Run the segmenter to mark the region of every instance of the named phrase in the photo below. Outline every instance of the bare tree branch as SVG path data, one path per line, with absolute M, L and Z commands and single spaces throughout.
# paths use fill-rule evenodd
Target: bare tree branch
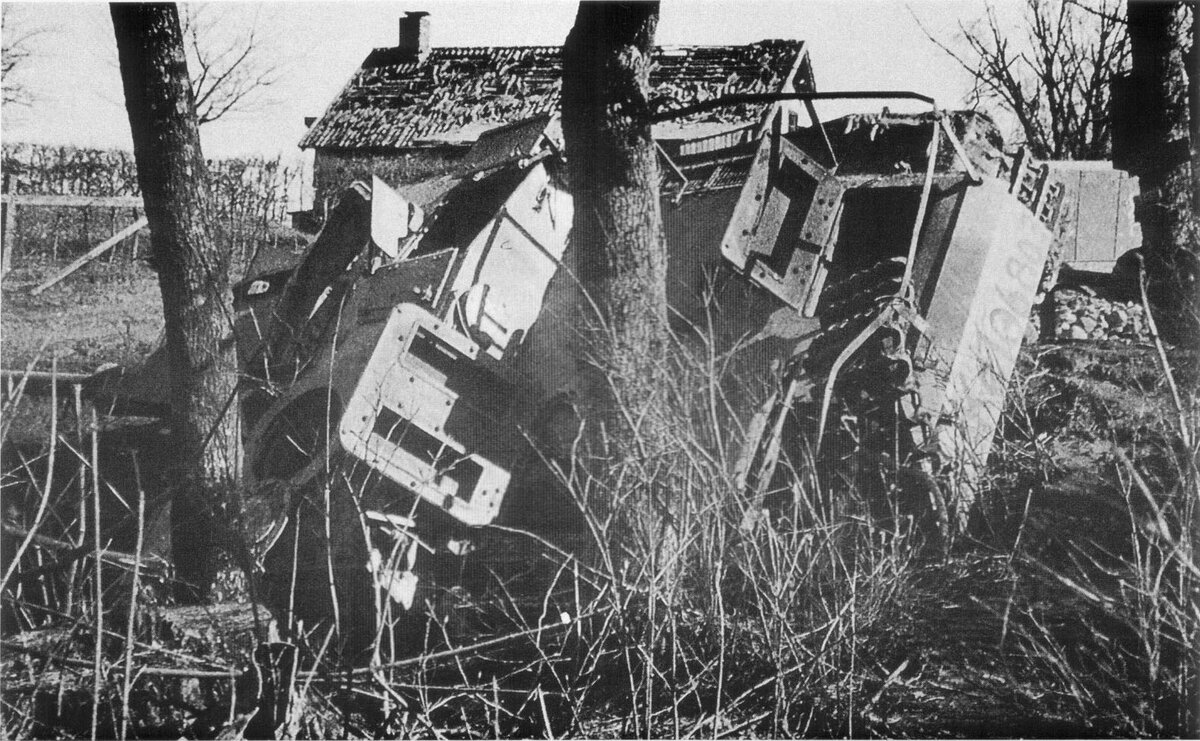
M 259 34 L 257 14 L 249 27 L 240 27 L 218 7 L 207 4 L 182 4 L 180 17 L 199 123 L 204 124 L 225 116 L 260 110 L 276 104 L 266 93 L 282 76 L 283 68 L 276 51 Z
M 1081 2 L 1078 0 L 1068 0 L 1066 1 L 1085 12 L 1107 20 L 1116 26 L 1122 26 L 1126 25 L 1126 20 L 1123 16 L 1094 8 L 1089 5 L 1085 2 Z
M 0 26 L 2 30 L 3 44 L 0 53 L 0 79 L 2 83 L 3 105 L 15 104 L 27 106 L 32 103 L 32 94 L 20 78 L 30 59 L 36 55 L 34 40 L 49 31 L 43 27 L 28 27 L 10 4 L 0 5 Z
M 1118 16 L 1119 0 L 1103 0 L 1086 9 L 1074 0 L 1026 0 L 1023 36 L 1012 34 L 989 3 L 984 17 L 972 26 L 959 25 L 959 37 L 953 41 L 940 40 L 916 19 L 926 36 L 975 79 L 975 99 L 990 99 L 1013 114 L 1029 149 L 1038 158 L 1095 159 L 1108 157 L 1111 149 L 1111 128 L 1109 120 L 1109 99 L 1112 76 L 1123 67 L 1129 55 L 1124 22 Z

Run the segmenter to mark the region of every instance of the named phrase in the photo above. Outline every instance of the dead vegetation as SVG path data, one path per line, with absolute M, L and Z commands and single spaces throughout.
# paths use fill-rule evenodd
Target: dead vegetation
M 615 382 L 616 410 L 633 433 L 615 457 L 603 432 L 586 429 L 574 448 L 533 456 L 530 479 L 504 505 L 529 514 L 520 522 L 482 528 L 470 553 L 432 559 L 407 613 L 374 586 L 365 565 L 373 557 L 402 573 L 410 541 L 374 539 L 365 525 L 380 479 L 348 456 L 329 455 L 317 434 L 302 465 L 312 476 L 274 494 L 300 503 L 279 535 L 275 513 L 241 510 L 249 492 L 230 491 L 222 540 L 229 556 L 215 607 L 186 609 L 170 603 L 168 510 L 173 484 L 173 442 L 153 419 L 114 425 L 65 391 L 47 404 L 33 404 L 19 378 L 4 389 L 5 431 L 22 418 L 21 435 L 7 435 L 4 452 L 3 717 L 5 737 L 383 737 L 1116 736 L 1183 736 L 1196 734 L 1197 563 L 1195 558 L 1197 357 L 1181 351 L 1103 343 L 1026 344 L 972 523 L 947 542 L 906 495 L 901 473 L 887 459 L 845 446 L 846 463 L 819 481 L 809 451 L 794 444 L 784 459 L 783 486 L 763 499 L 748 498 L 739 452 L 752 432 L 738 428 L 729 389 L 739 386 L 710 332 L 700 331 L 649 362 L 669 383 L 626 399 Z M 14 325 L 27 329 L 24 360 L 34 360 L 50 314 L 74 306 L 83 315 L 128 290 L 135 316 L 157 315 L 154 281 L 96 267 L 35 299 L 5 291 L 5 357 Z M 116 331 L 90 338 L 100 353 L 138 355 L 149 340 L 128 324 L 129 346 Z M 263 543 L 276 537 L 274 550 L 302 566 L 281 581 L 263 578 Z M 295 257 L 275 243 L 259 252 L 260 263 Z M 315 573 L 330 597 L 297 583 Z M 339 550 L 353 566 L 333 571 Z M 321 406 L 312 417 L 337 416 Z
M 863 494 L 880 488 L 849 479 L 824 488 L 802 469 L 792 476 L 787 508 L 761 512 L 737 481 L 738 431 L 727 428 L 719 365 L 683 344 L 658 362 L 674 381 L 653 405 L 664 418 L 635 440 L 640 454 L 613 461 L 580 452 L 542 460 L 574 524 L 552 539 L 531 529 L 488 528 L 476 551 L 418 591 L 419 617 L 398 618 L 384 600 L 371 602 L 382 625 L 364 663 L 351 664 L 331 625 L 277 622 L 247 601 L 244 578 L 227 579 L 228 601 L 214 608 L 177 608 L 162 597 L 171 576 L 155 555 L 166 552 L 155 524 L 167 472 L 153 470 L 170 444 L 153 430 L 100 431 L 64 403 L 43 445 L 5 451 L 4 721 L 5 737 L 520 737 L 969 736 L 1187 736 L 1196 733 L 1196 582 L 1195 356 L 1172 351 L 1165 366 L 1150 347 L 1078 344 L 1027 346 L 1010 397 L 985 493 L 969 530 L 949 550 L 927 538 L 889 485 L 883 503 Z M 1182 394 L 1178 409 L 1167 385 L 1168 372 Z M 894 484 L 889 471 L 860 471 Z
M 34 409 L 19 378 L 5 388 L 3 418 L 28 422 L 4 449 L 3 720 L 5 737 L 613 737 L 1194 735 L 1197 631 L 1195 534 L 1197 358 L 1144 346 L 1085 343 L 1026 345 L 972 523 L 951 542 L 928 528 L 892 464 L 846 445 L 846 463 L 819 481 L 807 450 L 794 444 L 784 459 L 783 487 L 761 500 L 747 497 L 740 451 L 751 432 L 734 425 L 731 370 L 704 330 L 650 361 L 653 374 L 672 380 L 649 395 L 620 398 L 627 384 L 612 383 L 629 438 L 614 457 L 602 431 L 585 430 L 574 449 L 541 452 L 528 466 L 537 472 L 505 505 L 530 514 L 520 523 L 482 528 L 472 553 L 434 559 L 406 613 L 376 588 L 363 565 L 373 557 L 401 572 L 410 542 L 374 540 L 364 522 L 380 480 L 348 456 L 327 455 L 317 434 L 302 464 L 313 476 L 276 494 L 301 503 L 279 535 L 273 513 L 240 510 L 248 492 L 230 492 L 223 543 L 230 555 L 215 607 L 184 608 L 171 604 L 167 504 L 172 494 L 174 444 L 152 419 L 115 426 L 67 392 Z M 74 304 L 84 313 L 126 290 L 156 316 L 153 280 L 120 278 L 94 265 L 89 272 L 34 299 L 5 292 L 6 359 L 14 305 L 29 317 L 26 360 L 34 360 L 49 314 Z M 281 582 L 262 579 L 265 540 L 300 567 Z M 300 581 L 314 572 L 326 587 L 331 614 Z M 126 352 L 117 332 L 94 338 L 102 353 Z M 333 573 L 339 548 L 353 565 Z M 273 244 L 258 257 L 273 259 L 288 251 Z

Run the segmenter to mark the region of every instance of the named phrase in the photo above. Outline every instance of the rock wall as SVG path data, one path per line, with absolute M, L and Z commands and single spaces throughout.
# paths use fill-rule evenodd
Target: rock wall
M 1060 287 L 1054 291 L 1048 299 L 1053 319 L 1048 328 L 1043 321 L 1044 338 L 1054 340 L 1090 340 L 1121 341 L 1133 343 L 1148 342 L 1150 338 L 1146 323 L 1144 308 L 1138 303 L 1105 298 L 1088 287 L 1070 288 Z

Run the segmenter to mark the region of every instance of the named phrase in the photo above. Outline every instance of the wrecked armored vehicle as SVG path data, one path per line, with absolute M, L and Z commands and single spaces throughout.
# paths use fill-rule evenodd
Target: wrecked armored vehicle
M 544 135 L 546 118 L 495 130 L 483 137 L 458 171 L 408 188 L 404 198 L 376 179 L 370 188 L 360 183 L 344 193 L 297 268 L 245 280 L 234 289 L 239 357 L 245 378 L 242 407 L 246 441 L 246 472 L 251 490 L 282 487 L 294 506 L 288 529 L 266 560 L 271 601 L 309 619 L 356 613 L 375 602 L 372 584 L 363 582 L 364 564 L 370 564 L 375 583 L 406 609 L 414 603 L 414 561 L 464 554 L 470 546 L 468 528 L 495 523 L 511 483 L 523 457 L 535 454 L 518 431 L 532 427 L 555 376 L 539 319 L 563 300 L 556 279 L 572 221 L 572 204 L 560 181 L 560 163 Z
M 461 556 L 471 548 L 472 528 L 518 518 L 538 501 L 513 480 L 539 465 L 528 436 L 570 392 L 575 369 L 566 350 L 575 298 L 569 231 L 573 214 L 550 121 L 545 117 L 496 129 L 482 137 L 456 171 L 395 192 L 380 182 L 347 190 L 298 268 L 245 281 L 236 288 L 239 352 L 250 389 L 244 395 L 248 473 L 259 486 L 283 486 L 298 507 L 280 546 L 267 559 L 277 599 L 297 615 L 319 617 L 387 600 L 411 609 L 419 584 L 415 560 Z M 798 129 L 778 109 L 765 125 L 726 130 L 703 139 L 661 141 L 664 227 L 669 251 L 669 296 L 678 330 L 706 326 L 739 382 L 749 433 L 739 472 L 750 492 L 764 500 L 786 488 L 780 458 L 795 454 L 827 475 L 837 475 L 846 438 L 929 481 L 930 507 L 944 524 L 954 514 L 943 490 L 968 500 L 986 458 L 1052 238 L 1046 226 L 991 176 L 1000 153 L 990 138 L 990 123 L 971 114 L 855 117 Z
M 900 116 L 886 114 L 855 117 L 789 133 L 776 129 L 763 140 L 722 242 L 722 254 L 752 281 L 803 315 L 819 319 L 821 329 L 794 355 L 770 412 L 761 417 L 762 442 L 746 470 L 747 484 L 761 494 L 769 486 L 788 423 L 816 459 L 849 459 L 846 449 L 886 458 L 893 470 L 906 469 L 926 481 L 925 493 L 943 529 L 965 515 L 979 481 L 1003 407 L 1006 389 L 1050 255 L 1051 230 L 989 173 L 1001 159 L 989 121 L 975 114 Z

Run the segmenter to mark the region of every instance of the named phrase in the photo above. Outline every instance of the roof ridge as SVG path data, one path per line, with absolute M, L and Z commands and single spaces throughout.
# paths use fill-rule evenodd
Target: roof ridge
M 718 44 L 657 44 L 654 49 L 721 49 L 744 48 L 770 44 L 794 45 L 798 47 L 804 43 L 800 40 L 779 38 L 770 38 L 746 43 Z M 430 53 L 447 50 L 497 50 L 501 49 L 542 50 L 561 50 L 563 46 L 554 44 L 508 45 L 489 45 L 467 44 L 460 45 L 430 46 Z M 372 51 L 387 51 L 401 48 L 394 45 L 388 46 L 373 47 Z
M 479 45 L 452 45 L 450 46 L 434 46 L 430 47 L 430 54 L 440 51 L 465 49 L 474 50 L 513 49 L 520 49 L 527 50 L 531 49 L 550 50 L 561 50 L 561 45 L 497 45 L 493 46 Z M 382 47 L 374 47 L 371 51 L 388 51 L 400 48 L 399 46 L 386 46 Z

